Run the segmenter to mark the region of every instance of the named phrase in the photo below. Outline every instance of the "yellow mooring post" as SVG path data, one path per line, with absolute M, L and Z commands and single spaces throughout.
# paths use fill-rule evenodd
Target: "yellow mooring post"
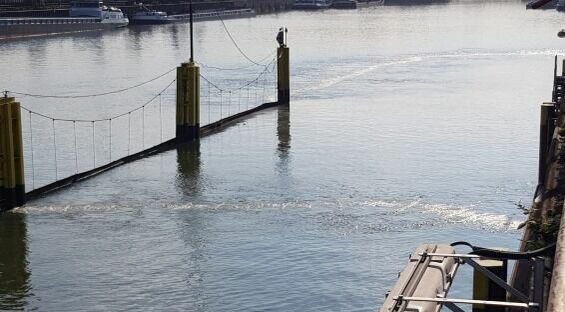
M 23 141 L 22 130 L 21 111 L 19 102 L 12 102 L 12 120 L 14 155 L 15 184 L 16 198 L 16 206 L 21 206 L 25 204 L 25 185 L 24 162 Z
M 11 97 L 0 98 L 0 162 L 1 166 L 0 201 L 3 201 L 4 208 L 9 209 L 25 204 L 25 184 L 24 173 L 23 150 L 21 127 L 21 122 L 20 105 Z
M 481 272 L 475 269 L 473 275 L 473 299 L 476 300 L 502 301 L 506 301 L 506 290 L 498 285 Z M 500 278 L 505 281 L 507 280 L 507 260 L 482 259 L 475 261 L 480 265 Z M 506 312 L 505 307 L 496 307 L 479 304 L 474 304 L 472 308 L 472 312 Z
M 199 67 L 190 61 L 189 63 L 182 63 L 177 69 L 177 94 L 176 99 L 177 103 L 176 116 L 176 137 L 178 141 L 190 141 L 199 138 L 200 134 L 199 130 L 200 126 L 200 80 Z
M 281 44 L 277 50 L 277 74 L 278 104 L 289 104 L 290 98 L 290 72 L 289 51 L 289 47 L 285 44 Z

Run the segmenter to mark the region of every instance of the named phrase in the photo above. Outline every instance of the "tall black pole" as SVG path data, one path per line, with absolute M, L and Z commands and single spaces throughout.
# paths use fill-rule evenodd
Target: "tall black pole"
M 193 0 L 190 0 L 189 2 L 190 20 L 190 63 L 194 63 L 194 59 L 193 42 L 193 8 L 192 3 L 193 5 Z

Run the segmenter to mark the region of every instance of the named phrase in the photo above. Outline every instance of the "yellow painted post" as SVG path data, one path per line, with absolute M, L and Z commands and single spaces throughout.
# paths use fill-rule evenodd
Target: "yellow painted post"
M 177 68 L 177 97 L 176 126 L 176 138 L 180 141 L 188 141 L 199 138 L 200 104 L 200 82 L 199 67 L 193 63 L 182 63 L 180 67 Z
M 194 64 L 191 65 L 189 75 L 192 75 L 193 82 L 193 86 L 191 96 L 192 102 L 189 106 L 190 118 L 188 121 L 189 132 L 191 135 L 191 139 L 196 139 L 200 137 L 200 82 L 200 71 L 198 66 Z
M 289 104 L 290 98 L 290 71 L 289 52 L 289 48 L 286 44 L 282 44 L 277 50 L 277 78 L 278 100 L 278 104 Z
M 499 286 L 478 270 L 474 270 L 473 277 L 473 299 L 476 300 L 502 301 L 506 301 L 506 290 Z M 476 262 L 505 281 L 507 280 L 507 260 L 481 259 Z M 472 308 L 472 312 L 505 312 L 505 307 L 499 307 L 487 306 L 480 304 L 474 304 Z
M 14 153 L 15 186 L 15 196 L 16 206 L 22 206 L 25 202 L 25 185 L 24 162 L 21 116 L 20 103 L 18 102 L 12 102 L 12 126 Z
M 4 132 L 4 124 L 6 123 L 4 115 L 4 110 L 3 108 L 5 99 L 0 98 L 0 211 L 7 206 L 6 200 L 5 185 L 6 184 L 5 177 L 7 168 L 5 166 L 6 153 L 5 150 L 5 140 L 6 136 Z
M 188 78 L 187 69 L 187 62 L 180 65 L 182 66 L 177 67 L 177 79 L 176 102 L 176 136 L 177 140 L 182 141 L 184 137 L 185 111 L 187 95 L 187 91 L 189 87 L 187 79 Z
M 6 209 L 10 209 L 16 206 L 16 194 L 15 190 L 16 180 L 15 173 L 13 136 L 12 117 L 12 104 L 14 100 L 13 98 L 3 97 L 5 98 L 0 99 L 0 134 L 2 137 L 2 165 L 3 181 L 2 198 L 4 201 L 4 206 Z

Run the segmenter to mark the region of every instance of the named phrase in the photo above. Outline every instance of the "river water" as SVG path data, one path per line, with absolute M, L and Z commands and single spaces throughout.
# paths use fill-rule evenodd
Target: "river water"
M 554 11 L 526 11 L 522 2 L 472 2 L 420 7 L 379 7 L 347 11 L 289 12 L 224 22 L 242 50 L 253 60 L 267 59 L 276 46 L 274 38 L 279 26 L 287 26 L 291 51 L 292 95 L 290 109 L 269 109 L 193 144 L 126 165 L 66 189 L 27 203 L 25 207 L 0 215 L 0 310 L 80 311 L 157 310 L 200 311 L 370 311 L 377 308 L 405 264 L 410 251 L 420 243 L 465 240 L 480 245 L 517 248 L 521 234 L 515 228 L 524 218 L 514 203 L 530 201 L 536 184 L 539 103 L 550 100 L 554 54 L 564 54 L 563 43 L 555 34 L 563 27 L 564 16 Z M 110 32 L 0 42 L 0 89 L 41 94 L 88 94 L 123 88 L 163 73 L 188 58 L 187 24 L 122 29 Z M 196 23 L 195 54 L 204 74 L 229 87 L 254 75 L 257 70 L 236 50 L 219 21 Z M 69 99 L 18 97 L 24 106 L 47 115 L 69 118 L 103 118 L 135 107 L 169 82 L 167 76 L 141 88 L 101 98 Z M 469 271 L 458 276 L 453 295 L 470 297 Z M 242 71 L 221 71 L 211 67 L 249 67 Z M 36 163 L 49 158 L 36 152 Z

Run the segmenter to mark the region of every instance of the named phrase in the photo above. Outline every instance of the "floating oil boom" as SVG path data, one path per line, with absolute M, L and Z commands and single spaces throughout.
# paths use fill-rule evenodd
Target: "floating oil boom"
M 464 242 L 458 242 L 451 245 L 425 244 L 418 246 L 409 258 L 409 262 L 399 276 L 398 280 L 392 289 L 386 296 L 384 303 L 379 312 L 439 312 L 444 307 L 453 312 L 464 312 L 458 305 L 463 304 L 473 305 L 473 311 L 499 311 L 509 307 L 514 311 L 543 312 L 544 277 L 545 273 L 544 258 L 538 256 L 546 253 L 555 246 L 549 246 L 533 252 L 510 252 L 476 247 Z M 533 275 L 530 287 L 531 293 L 525 294 L 506 283 L 507 260 L 528 260 L 532 261 Z M 460 299 L 448 298 L 448 294 L 458 270 L 462 264 L 468 264 L 474 269 L 473 282 L 473 299 Z M 457 254 L 453 245 L 468 245 L 474 250 L 469 254 Z

